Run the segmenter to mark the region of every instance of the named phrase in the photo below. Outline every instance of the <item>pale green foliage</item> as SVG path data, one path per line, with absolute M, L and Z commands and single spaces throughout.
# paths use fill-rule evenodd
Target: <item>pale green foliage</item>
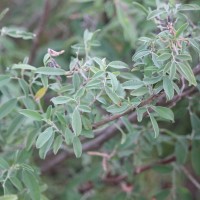
M 149 114 L 149 120 L 152 124 L 151 128 L 154 132 L 154 137 L 157 138 L 160 132 L 158 119 L 162 119 L 174 122 L 174 115 L 171 109 L 166 107 L 156 106 L 156 101 L 151 101 L 143 105 L 142 102 L 154 95 L 158 95 L 164 92 L 166 96 L 167 100 L 172 100 L 174 96 L 180 92 L 181 88 L 179 88 L 180 82 L 184 77 L 187 81 L 187 85 L 197 86 L 197 82 L 192 70 L 191 62 L 193 57 L 191 53 L 191 49 L 199 54 L 199 36 L 194 33 L 194 37 L 187 36 L 193 29 L 189 21 L 183 13 L 190 10 L 199 10 L 199 7 L 191 5 L 166 5 L 155 10 L 149 11 L 138 3 L 134 4 L 144 12 L 147 16 L 147 20 L 153 20 L 157 27 L 157 32 L 147 37 L 143 37 L 139 38 L 139 45 L 138 49 L 133 56 L 133 66 L 127 64 L 121 61 L 111 61 L 106 58 L 102 58 L 92 52 L 92 48 L 98 46 L 101 42 L 97 41 L 99 31 L 93 32 L 85 30 L 82 43 L 71 46 L 77 54 L 72 58 L 68 69 L 59 66 L 53 56 L 48 53 L 44 55 L 43 62 L 44 66 L 41 67 L 28 65 L 25 59 L 22 63 L 14 64 L 8 69 L 6 75 L 0 75 L 0 87 L 5 95 L 6 91 L 2 88 L 9 83 L 11 85 L 18 84 L 17 92 L 21 95 L 16 98 L 15 92 L 10 98 L 5 100 L 0 107 L 0 119 L 9 119 L 9 127 L 14 127 L 16 131 L 20 129 L 19 123 L 25 128 L 28 127 L 25 140 L 19 138 L 20 143 L 26 151 L 22 152 L 21 159 L 17 152 L 13 162 L 7 162 L 5 158 L 0 158 L 0 180 L 4 190 L 4 194 L 11 194 L 12 186 L 19 192 L 23 187 L 27 191 L 29 196 L 34 200 L 42 199 L 41 190 L 39 186 L 38 174 L 37 170 L 26 164 L 26 157 L 30 156 L 26 153 L 35 146 L 39 151 L 40 157 L 44 159 L 52 149 L 55 155 L 60 149 L 73 148 L 76 157 L 81 157 L 82 151 L 82 140 L 86 138 L 94 138 L 94 125 L 106 117 L 101 115 L 104 111 L 110 116 L 124 113 L 131 109 L 137 111 L 137 116 L 138 122 L 142 121 L 145 113 Z M 117 8 L 117 15 L 120 23 L 124 29 L 124 33 L 127 40 L 131 40 L 132 44 L 136 42 L 132 36 L 132 32 L 135 26 L 129 27 L 130 19 L 127 12 L 126 14 L 119 5 Z M 1 30 L 1 35 L 17 38 L 32 39 L 34 35 L 21 29 L 3 27 Z M 178 140 L 175 151 L 177 155 L 177 161 L 181 164 L 185 163 L 187 154 L 187 144 L 183 141 Z M 199 162 L 194 161 L 199 151 L 199 141 L 194 141 L 194 147 L 192 150 L 192 165 L 199 175 Z M 53 96 L 49 98 L 52 105 L 50 105 L 46 108 L 41 102 L 42 97 L 49 92 L 53 92 Z M 121 144 L 123 145 L 129 136 L 119 127 L 116 128 L 122 133 Z M 16 195 L 9 195 L 1 198 L 0 199 L 17 199 Z M 199 119 L 192 115 L 192 126 L 196 125 Z M 14 134 L 15 130 L 8 130 L 8 134 Z M 123 119 L 127 129 L 129 123 Z M 19 114 L 24 117 L 22 122 L 19 118 Z M 134 136 L 139 142 L 139 136 Z M 36 93 L 42 89 L 43 93 Z M 180 155 L 182 151 L 185 155 Z M 14 120 L 10 119 L 15 116 Z

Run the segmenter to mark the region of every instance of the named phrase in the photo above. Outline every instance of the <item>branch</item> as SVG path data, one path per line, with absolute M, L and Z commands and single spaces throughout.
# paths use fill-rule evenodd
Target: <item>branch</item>
M 45 0 L 44 6 L 43 9 L 42 16 L 39 18 L 41 19 L 39 25 L 38 23 L 38 28 L 35 39 L 34 40 L 31 50 L 29 57 L 29 64 L 32 64 L 35 58 L 37 50 L 39 45 L 39 40 L 40 42 L 41 35 L 43 31 L 48 18 L 50 7 L 50 0 Z
M 182 166 L 181 169 L 188 179 L 192 182 L 194 186 L 196 186 L 197 189 L 200 190 L 200 184 L 190 173 L 186 168 Z
M 116 114 L 109 117 L 99 122 L 93 124 L 93 129 L 95 129 L 101 126 L 117 119 L 121 118 L 121 117 L 126 115 L 132 112 L 137 108 L 133 107 L 129 109 L 125 112 L 121 114 Z M 138 107 L 142 107 L 142 106 L 150 104 L 151 102 L 163 94 L 164 93 L 160 93 L 160 94 L 153 95 L 147 99 L 141 102 L 138 106 Z
M 93 139 L 90 141 L 84 143 L 82 147 L 83 148 L 83 152 L 99 149 L 102 145 L 110 139 L 114 137 L 118 132 L 118 130 L 116 126 L 115 125 L 111 125 L 97 132 L 97 137 Z M 178 101 L 187 96 L 189 96 L 197 92 L 197 90 L 193 87 L 189 87 L 187 86 L 182 93 L 175 96 L 174 97 L 171 101 L 166 102 L 165 98 L 165 94 L 163 93 L 156 97 L 158 101 L 157 105 L 162 105 L 170 107 L 174 107 Z M 53 158 L 51 156 L 50 160 L 46 160 L 41 167 L 41 171 L 43 172 L 47 171 L 52 168 L 56 165 L 61 162 L 67 158 L 74 156 L 74 154 L 72 150 L 67 150 L 69 151 L 64 151 L 57 155 Z M 133 113 L 129 115 L 128 118 L 130 122 L 135 123 L 137 122 L 137 113 L 132 111 L 129 111 Z M 200 74 L 200 65 L 198 65 L 193 71 L 195 75 L 196 75 Z M 119 127 L 124 128 L 124 125 L 121 119 L 120 119 L 115 123 L 117 123 Z M 144 103 L 149 103 L 150 97 L 149 99 L 143 102 Z M 116 115 L 116 119 L 120 118 L 119 115 Z M 113 118 L 109 118 L 106 120 L 110 119 L 114 120 L 114 116 Z M 101 124 L 103 123 L 104 124 L 105 119 Z
M 137 167 L 134 172 L 134 175 L 137 175 L 142 173 L 152 168 L 157 165 L 163 165 L 168 164 L 172 162 L 176 161 L 176 157 L 174 156 L 173 156 L 163 159 L 151 164 L 142 166 L 141 167 Z

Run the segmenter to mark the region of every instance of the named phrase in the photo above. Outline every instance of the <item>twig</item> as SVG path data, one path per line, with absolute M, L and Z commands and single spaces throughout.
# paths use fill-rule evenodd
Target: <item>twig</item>
M 176 157 L 174 156 L 173 156 L 163 159 L 151 164 L 139 167 L 136 168 L 134 172 L 134 175 L 141 174 L 141 173 L 146 171 L 152 168 L 157 165 L 163 165 L 168 164 L 172 162 L 176 161 Z
M 99 122 L 93 124 L 93 129 L 95 129 L 101 126 L 117 119 L 121 118 L 121 117 L 126 115 L 134 111 L 135 109 L 135 107 L 131 107 L 131 108 L 124 112 L 125 113 L 113 115 Z M 145 105 L 149 104 L 154 100 L 163 94 L 164 93 L 159 93 L 161 94 L 153 95 L 147 99 L 141 102 L 138 107 L 141 107 Z
M 31 64 L 32 64 L 35 58 L 37 50 L 39 45 L 39 40 L 40 42 L 41 35 L 44 29 L 45 25 L 46 24 L 49 13 L 50 7 L 50 0 L 45 0 L 44 7 L 43 6 L 43 11 L 40 22 L 38 26 L 38 30 L 37 31 L 36 36 L 33 43 L 29 57 L 29 59 L 28 63 Z
M 181 169 L 188 179 L 192 182 L 194 186 L 196 186 L 197 189 L 200 190 L 200 184 L 190 173 L 184 166 L 181 166 Z

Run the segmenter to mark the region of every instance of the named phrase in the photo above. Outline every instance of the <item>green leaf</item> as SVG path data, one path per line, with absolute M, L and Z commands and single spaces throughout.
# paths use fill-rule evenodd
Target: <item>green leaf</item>
M 191 55 L 187 54 L 180 54 L 175 57 L 181 61 L 183 61 L 192 60 L 192 59 Z
M 120 69 L 129 68 L 129 66 L 125 63 L 121 61 L 113 61 L 109 63 L 108 66 L 116 69 Z
M 38 148 L 38 149 L 42 147 L 51 137 L 53 134 L 53 129 L 54 128 L 50 127 L 48 128 L 43 132 L 40 134 L 36 141 L 36 148 Z
M 120 99 L 117 95 L 117 94 L 112 91 L 109 87 L 105 86 L 105 91 L 108 96 L 114 103 L 118 105 L 120 103 Z
M 89 139 L 94 138 L 94 134 L 92 130 L 83 130 L 81 134 L 81 136 L 84 136 L 86 138 L 91 138 Z
M 0 157 L 0 169 L 4 170 L 9 168 L 9 165 L 7 161 L 2 157 Z
M 16 27 L 3 27 L 1 30 L 1 35 L 7 35 L 14 38 L 21 38 L 25 40 L 28 39 L 33 39 L 35 36 L 35 34 L 28 32 L 24 31 L 22 28 Z
M 64 126 L 66 125 L 66 122 L 65 115 L 64 115 L 59 112 L 57 112 L 56 115 L 57 118 L 60 123 Z
M 200 141 L 198 140 L 194 140 L 192 144 L 191 156 L 192 166 L 197 175 L 200 176 L 200 161 L 199 157 L 200 147 Z
M 84 32 L 84 37 L 83 35 L 84 42 L 85 44 L 90 41 L 91 41 L 92 37 L 93 37 L 93 33 L 91 32 L 86 29 Z M 87 45 L 86 44 L 86 46 L 87 46 Z
M 137 52 L 136 52 L 133 57 L 132 60 L 136 62 L 137 60 L 150 54 L 152 52 L 148 50 L 142 50 Z
M 137 114 L 137 118 L 138 122 L 141 122 L 143 118 L 144 113 L 148 111 L 147 110 L 145 107 L 140 107 L 136 109 Z
M 142 96 L 148 93 L 149 91 L 147 87 L 142 87 L 140 88 L 135 90 L 130 93 L 132 96 L 138 96 L 136 97 Z
M 18 199 L 17 195 L 3 195 L 5 196 L 0 196 L 0 200 L 18 200 Z
M 7 129 L 6 135 L 9 136 L 7 140 L 9 144 L 11 141 L 12 143 L 13 138 L 14 139 L 13 135 L 22 127 L 22 123 L 24 122 L 24 117 L 20 116 L 22 115 L 17 115 L 15 118 L 14 117 L 12 122 Z
M 143 81 L 145 84 L 146 85 L 154 84 L 160 81 L 161 80 L 161 76 L 156 76 L 158 77 L 151 77 L 151 78 L 149 77 L 145 77 Z
M 159 57 L 158 55 L 157 61 L 161 61 L 162 62 L 167 60 L 171 58 L 171 54 L 169 53 L 165 53 L 161 54 Z
M 121 127 L 116 124 L 115 125 L 122 135 L 121 138 L 121 144 L 124 144 L 125 143 L 127 138 L 127 134 L 125 133 Z
M 191 123 L 192 127 L 192 131 L 196 134 L 194 135 L 200 135 L 200 120 L 198 116 L 194 113 L 191 113 L 190 116 Z
M 0 22 L 9 10 L 9 8 L 5 8 L 0 14 Z
M 72 115 L 72 128 L 76 136 L 79 136 L 81 133 L 82 129 L 82 125 L 81 116 L 77 108 L 75 109 L 74 110 L 74 111 Z
M 85 116 L 82 116 L 82 120 L 83 126 L 85 130 L 92 130 L 92 124 L 90 123 L 93 123 L 89 120 L 91 119 L 89 119 Z
M 110 72 L 108 72 L 109 78 L 110 78 L 113 90 L 114 91 L 116 91 L 118 87 L 119 83 L 119 82 L 114 74 Z
M 181 26 L 179 28 L 176 32 L 175 37 L 178 38 L 185 30 L 188 26 L 188 23 L 186 23 Z
M 97 57 L 94 57 L 93 60 L 99 65 L 101 70 L 105 70 L 104 69 L 106 66 L 106 62 L 105 64 L 104 59 L 101 59 Z
M 12 69 L 16 69 L 29 70 L 35 71 L 37 68 L 28 64 L 14 64 L 12 67 Z
M 22 89 L 24 94 L 27 96 L 28 96 L 29 92 L 29 87 L 27 83 L 24 79 L 19 79 L 19 84 Z
M 91 112 L 91 108 L 89 106 L 85 105 L 79 105 L 78 108 L 80 111 L 90 113 Z
M 49 105 L 46 111 L 46 117 L 47 119 L 51 119 L 52 113 L 52 105 Z
M 137 2 L 132 2 L 132 4 L 136 7 L 138 11 L 140 10 L 146 14 L 147 15 L 148 14 L 148 10 L 141 4 Z
M 10 79 L 11 78 L 7 75 L 0 75 L 0 87 L 1 87 L 9 83 Z
M 156 165 L 152 167 L 153 169 L 154 170 L 158 172 L 163 174 L 167 173 L 171 173 L 173 169 L 173 167 L 171 166 L 157 165 Z
M 195 77 L 191 68 L 187 63 L 178 63 L 177 70 L 178 68 L 179 73 L 181 73 L 185 78 L 186 79 L 188 80 L 189 84 L 189 85 L 193 85 L 196 86 L 197 84 Z
M 125 103 L 121 103 L 123 104 L 119 106 L 117 105 L 112 105 L 106 108 L 107 111 L 111 113 L 122 113 L 126 111 L 129 107 L 130 106 Z
M 82 151 L 82 146 L 79 138 L 78 137 L 74 137 L 73 140 L 73 146 L 74 152 L 77 158 L 81 157 Z
M 122 84 L 122 86 L 125 90 L 126 89 L 130 90 L 137 89 L 143 86 L 144 84 L 142 81 L 138 80 L 129 80 L 131 81 L 127 81 Z
M 73 101 L 73 99 L 69 97 L 65 96 L 56 96 L 58 97 L 53 97 L 51 100 L 54 104 L 55 105 L 69 103 L 67 102 Z
M 79 75 L 76 73 L 74 73 L 72 78 L 73 86 L 75 90 L 75 91 L 79 89 L 80 87 L 81 81 Z
M 1 104 L 0 111 L 0 119 L 5 118 L 3 117 L 7 116 L 15 107 L 16 109 L 17 101 L 16 99 L 12 99 L 8 101 L 2 105 Z
M 92 79 L 87 83 L 86 87 L 89 89 L 101 89 L 101 83 L 102 81 L 98 79 Z
M 18 112 L 21 114 L 33 120 L 37 121 L 41 121 L 43 118 L 37 111 L 28 109 L 22 109 Z
M 75 99 L 79 99 L 78 98 L 80 99 L 85 93 L 85 87 L 81 87 L 80 90 L 79 88 L 75 95 Z
M 166 94 L 168 100 L 171 100 L 172 99 L 174 95 L 174 91 L 173 84 L 172 80 L 171 80 L 166 76 L 164 77 L 163 78 L 163 87 Z
M 34 143 L 35 145 L 36 136 L 37 138 L 37 132 L 39 132 L 35 129 L 29 133 L 26 141 L 26 150 L 29 151 L 33 145 Z
M 152 109 L 161 117 L 165 119 L 172 120 L 170 121 L 174 122 L 174 115 L 171 109 L 166 107 L 156 106 L 152 106 Z
M 162 14 L 166 13 L 166 11 L 162 10 L 156 10 L 149 12 L 149 13 L 147 17 L 147 20 L 150 20 Z
M 40 200 L 40 190 L 39 185 L 36 178 L 31 172 L 24 170 L 23 169 L 22 175 L 22 179 L 24 183 L 24 184 L 28 190 L 28 192 L 30 195 L 32 200 Z
M 66 126 L 64 135 L 66 144 L 69 145 L 73 142 L 74 135 L 71 130 L 67 127 Z
M 39 149 L 39 154 L 40 158 L 45 159 L 46 156 L 49 150 L 50 150 L 54 140 L 55 133 L 53 133 L 49 140 Z
M 48 53 L 46 54 L 45 55 L 43 59 L 43 63 L 45 67 L 50 59 L 50 54 Z
M 11 176 L 13 177 L 9 177 L 9 178 L 11 182 L 19 191 L 23 190 L 23 187 L 21 181 L 15 176 Z
M 157 122 L 151 113 L 149 113 L 150 118 L 154 131 L 155 134 L 154 137 L 157 138 L 159 134 L 159 128 Z
M 193 48 L 196 48 L 194 49 L 200 51 L 200 49 L 199 45 L 195 40 L 190 38 L 189 41 Z
M 47 75 L 64 75 L 67 73 L 62 69 L 58 68 L 44 67 L 39 67 L 41 68 L 37 68 L 35 72 L 35 73 Z
M 58 150 L 61 148 L 63 140 L 61 135 L 58 135 L 55 140 L 54 142 L 53 149 L 53 153 L 56 154 L 57 154 Z
M 177 141 L 175 145 L 175 151 L 176 159 L 177 163 L 183 165 L 186 161 L 188 150 L 188 148 L 187 143 L 181 140 L 179 141 Z
M 169 76 L 172 81 L 175 77 L 176 75 L 176 64 L 173 62 L 172 61 L 170 68 L 170 72 Z
M 180 5 L 178 8 L 178 10 L 185 11 L 194 11 L 192 10 L 196 11 L 194 10 L 200 10 L 200 6 L 196 4 L 182 4 L 184 5 Z

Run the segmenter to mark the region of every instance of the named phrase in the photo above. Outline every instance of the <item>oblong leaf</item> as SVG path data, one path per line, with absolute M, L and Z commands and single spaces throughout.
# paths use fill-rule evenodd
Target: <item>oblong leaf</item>
M 120 103 L 120 99 L 117 95 L 117 94 L 112 91 L 109 87 L 105 86 L 105 91 L 108 96 L 113 102 L 114 103 L 118 105 Z
M 41 68 L 37 68 L 37 71 L 36 69 L 35 73 L 47 75 L 65 75 L 66 73 L 67 72 L 62 69 L 58 68 L 44 67 L 39 67 Z
M 0 196 L 0 200 L 18 200 L 18 199 L 17 195 L 3 195 L 5 196 Z
M 191 68 L 188 64 L 184 63 L 178 63 L 177 68 L 180 74 L 181 73 L 185 78 L 186 79 L 187 79 L 189 83 L 189 85 L 193 85 L 196 86 L 197 84 L 196 79 L 193 72 Z
M 40 134 L 36 141 L 36 148 L 38 148 L 38 149 L 42 147 L 51 137 L 53 133 L 53 129 L 54 128 L 50 127 L 48 128 L 43 132 Z
M 174 121 L 174 115 L 171 109 L 166 107 L 157 106 L 153 106 L 152 109 L 161 117 L 169 120 Z
M 162 61 L 162 62 L 167 60 L 170 59 L 171 55 L 170 53 L 165 53 L 161 54 L 159 57 L 158 55 L 157 61 Z
M 14 64 L 12 67 L 12 69 L 16 69 L 29 70 L 35 71 L 37 68 L 28 64 Z
M 69 103 L 67 102 L 73 101 L 73 99 L 69 97 L 65 96 L 56 96 L 58 97 L 53 97 L 51 100 L 55 105 Z
M 172 79 L 171 81 L 166 75 L 163 79 L 163 87 L 166 94 L 168 100 L 171 100 L 172 99 L 174 95 L 174 91 Z
M 82 123 L 81 116 L 78 110 L 79 109 L 75 109 L 72 115 L 72 128 L 76 136 L 79 136 L 81 134 L 82 130 Z
M 184 23 L 186 24 L 181 25 L 177 31 L 176 32 L 175 37 L 178 38 L 184 31 L 188 26 L 188 23 Z
M 150 118 L 153 128 L 155 134 L 154 137 L 157 138 L 159 134 L 159 128 L 157 122 L 151 113 L 149 113 Z
M 7 115 L 15 108 L 16 108 L 17 100 L 18 99 L 12 99 L 8 101 L 2 105 L 1 104 L 0 111 L 0 119 L 1 119 Z
M 37 111 L 28 109 L 22 109 L 18 112 L 21 114 L 36 121 L 41 121 L 43 118 Z
M 43 87 L 39 89 L 36 93 L 34 97 L 36 101 L 39 101 L 46 93 L 48 88 Z
M 4 85 L 8 84 L 9 80 L 10 82 L 10 77 L 7 75 L 0 75 L 0 87 L 4 86 Z
M 28 190 L 28 193 L 30 193 L 31 199 L 34 200 L 40 200 L 40 190 L 39 185 L 35 177 L 31 172 L 24 170 L 23 169 L 22 175 L 22 179 L 24 183 L 24 184 Z
M 81 157 L 82 151 L 82 146 L 79 138 L 78 137 L 74 137 L 73 142 L 73 146 L 74 152 L 77 158 Z
M 162 14 L 166 13 L 166 11 L 162 10 L 156 10 L 149 12 L 149 13 L 147 17 L 148 20 L 150 20 Z
M 108 66 L 116 69 L 121 69 L 128 68 L 128 65 L 125 63 L 121 61 L 113 61 L 109 63 Z
M 192 145 L 191 156 L 192 166 L 197 175 L 200 176 L 200 161 L 199 157 L 200 147 L 200 141 L 196 140 L 198 141 L 193 141 Z
M 53 149 L 54 154 L 57 154 L 58 151 L 61 147 L 63 140 L 61 135 L 57 136 L 54 142 Z

